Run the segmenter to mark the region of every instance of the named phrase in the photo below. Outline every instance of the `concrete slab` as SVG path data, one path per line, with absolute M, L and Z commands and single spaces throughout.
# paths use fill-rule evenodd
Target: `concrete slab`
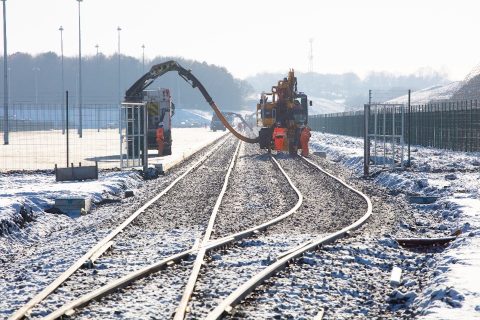
M 52 170 L 56 164 L 60 167 L 66 166 L 66 135 L 62 134 L 61 130 L 46 130 L 44 131 L 10 132 L 10 145 L 0 144 L 0 171 L 15 170 Z M 70 130 L 70 153 L 69 162 L 76 164 L 80 162 L 85 166 L 92 165 L 97 161 L 99 168 L 115 168 L 120 167 L 120 141 L 119 134 L 118 129 L 102 129 L 98 131 L 94 129 L 84 129 L 82 139 L 77 135 L 75 130 Z M 203 128 L 172 128 L 172 134 L 173 140 L 172 155 L 160 158 L 154 156 L 156 151 L 152 150 L 151 164 L 162 163 L 167 166 L 184 158 L 223 135 L 225 132 L 213 132 L 209 129 Z

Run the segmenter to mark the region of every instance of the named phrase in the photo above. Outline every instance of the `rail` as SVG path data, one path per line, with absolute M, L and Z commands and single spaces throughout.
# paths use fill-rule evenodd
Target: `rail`
M 350 190 L 359 195 L 366 201 L 367 205 L 366 213 L 359 219 L 352 224 L 334 233 L 324 237 L 303 243 L 283 255 L 275 262 L 261 271 L 239 287 L 226 298 L 205 318 L 209 320 L 218 319 L 228 313 L 256 288 L 266 280 L 288 265 L 293 260 L 299 257 L 308 251 L 315 250 L 321 246 L 332 242 L 347 235 L 352 231 L 360 227 L 372 214 L 372 205 L 370 199 L 366 195 L 350 186 L 338 178 L 329 173 L 316 164 L 304 157 L 300 157 L 309 164 L 335 180 Z

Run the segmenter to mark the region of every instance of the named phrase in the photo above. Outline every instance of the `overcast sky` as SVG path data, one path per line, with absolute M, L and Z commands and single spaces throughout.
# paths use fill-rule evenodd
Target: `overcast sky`
M 121 53 L 141 58 L 144 43 L 146 59 L 160 55 L 179 56 L 223 66 L 240 78 L 266 71 L 285 72 L 290 68 L 302 71 L 308 71 L 309 39 L 313 38 L 314 71 L 322 73 L 339 73 L 353 71 L 363 76 L 369 71 L 386 71 L 405 74 L 427 67 L 446 72 L 452 80 L 460 80 L 475 66 L 480 63 L 480 42 L 477 37 L 480 30 L 480 0 L 294 0 L 244 0 L 240 1 L 216 0 L 83 0 L 81 4 L 82 38 L 82 55 L 94 55 L 96 43 L 103 54 L 110 55 L 117 52 L 117 26 L 121 27 Z M 7 0 L 7 34 L 9 54 L 20 51 L 34 54 L 50 51 L 60 53 L 60 25 L 64 27 L 64 51 L 67 56 L 78 56 L 78 2 L 74 0 Z

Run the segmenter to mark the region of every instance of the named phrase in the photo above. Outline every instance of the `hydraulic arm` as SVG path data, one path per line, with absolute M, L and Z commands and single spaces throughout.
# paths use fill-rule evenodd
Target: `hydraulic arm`
M 144 75 L 131 86 L 126 92 L 125 101 L 128 102 L 138 102 L 142 101 L 142 92 L 157 78 L 170 71 L 177 71 L 180 77 L 181 77 L 194 88 L 198 88 L 201 93 L 207 102 L 227 129 L 239 139 L 248 143 L 255 143 L 259 142 L 259 138 L 250 138 L 243 135 L 236 131 L 225 118 L 201 82 L 188 70 L 179 65 L 176 61 L 171 60 L 166 62 L 155 65 L 151 68 L 151 70 Z

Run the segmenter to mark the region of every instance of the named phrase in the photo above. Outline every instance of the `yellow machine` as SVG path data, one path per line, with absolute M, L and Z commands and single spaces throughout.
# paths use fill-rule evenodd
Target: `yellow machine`
M 261 127 L 259 134 L 259 138 L 260 148 L 264 149 L 282 151 L 287 151 L 292 154 L 296 154 L 300 144 L 300 135 L 301 127 L 307 124 L 308 118 L 308 105 L 312 106 L 312 102 L 308 103 L 308 99 L 306 94 L 297 91 L 297 79 L 292 68 L 289 73 L 287 78 L 280 80 L 276 86 L 273 86 L 270 93 L 262 93 L 260 101 L 257 105 L 257 126 Z

